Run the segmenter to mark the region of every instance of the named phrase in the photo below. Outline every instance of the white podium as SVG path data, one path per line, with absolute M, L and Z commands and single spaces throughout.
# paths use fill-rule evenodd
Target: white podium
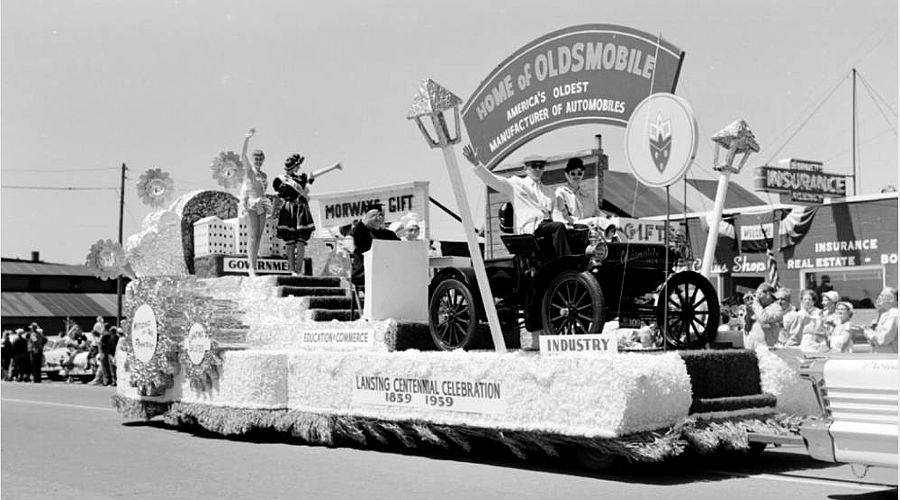
M 365 299 L 362 317 L 369 320 L 385 320 L 391 318 L 403 321 L 427 322 L 428 286 L 428 244 L 424 241 L 399 241 L 373 240 L 371 249 L 364 254 L 365 280 Z

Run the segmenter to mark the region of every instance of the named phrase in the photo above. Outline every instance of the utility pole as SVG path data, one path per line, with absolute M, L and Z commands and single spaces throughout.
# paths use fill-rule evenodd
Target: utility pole
M 123 246 L 123 226 L 124 204 L 124 199 L 126 172 L 127 168 L 124 162 L 121 167 L 120 194 L 118 229 L 118 241 L 120 246 Z M 122 304 L 123 282 L 121 274 L 117 278 L 117 327 L 121 328 L 122 312 Z
M 860 180 L 857 174 L 857 152 L 856 148 L 857 142 L 856 136 L 857 128 L 857 118 L 856 85 L 856 70 L 854 67 L 852 70 L 852 174 L 854 186 L 854 195 L 859 194 L 859 184 Z

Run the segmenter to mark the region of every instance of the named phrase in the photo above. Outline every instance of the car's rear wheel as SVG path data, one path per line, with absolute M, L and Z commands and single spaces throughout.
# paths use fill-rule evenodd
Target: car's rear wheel
M 433 341 L 438 348 L 445 351 L 469 348 L 473 343 L 476 335 L 478 324 L 477 312 L 471 290 L 462 282 L 454 278 L 450 278 L 442 281 L 436 286 L 430 300 L 429 309 L 429 326 Z
M 677 349 L 692 349 L 701 347 L 713 339 L 719 324 L 720 307 L 715 289 L 709 281 L 697 272 L 684 271 L 674 275 L 667 280 L 657 301 L 657 321 L 668 345 Z

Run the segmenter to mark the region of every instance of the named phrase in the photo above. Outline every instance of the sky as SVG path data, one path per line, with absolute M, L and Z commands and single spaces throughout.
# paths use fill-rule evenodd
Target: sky
M 456 207 L 441 152 L 429 148 L 406 114 L 421 81 L 429 77 L 465 100 L 500 62 L 525 44 L 549 32 L 577 24 L 617 24 L 660 35 L 686 52 L 676 94 L 688 100 L 698 121 L 701 141 L 689 176 L 713 180 L 711 135 L 736 119 L 746 119 L 762 149 L 732 181 L 753 190 L 753 167 L 790 157 L 822 161 L 829 173 L 852 174 L 852 68 L 857 70 L 859 193 L 876 193 L 898 178 L 898 13 L 896 0 L 768 0 L 552 1 L 331 1 L 3 0 L 0 11 L 0 255 L 28 259 L 35 250 L 47 262 L 83 263 L 93 241 L 117 238 L 120 166 L 126 163 L 124 237 L 140 231 L 142 219 L 151 211 L 138 197 L 134 186 L 145 170 L 159 167 L 173 177 L 177 194 L 217 187 L 208 165 L 220 151 L 239 150 L 244 133 L 252 126 L 258 131 L 250 146 L 266 150 L 269 176 L 280 173 L 283 159 L 295 151 L 303 154 L 310 169 L 342 161 L 345 170 L 320 178 L 313 192 L 330 192 L 414 181 L 431 181 L 431 195 L 450 207 Z M 612 170 L 628 171 L 623 150 L 624 128 L 584 125 L 551 132 L 514 152 L 506 161 L 520 160 L 528 154 L 556 155 L 592 148 L 599 133 Z M 484 191 L 466 168 L 462 170 L 475 220 L 483 216 Z M 460 233 L 447 222 L 433 222 L 432 237 Z M 31 187 L 102 188 L 98 190 L 50 190 Z

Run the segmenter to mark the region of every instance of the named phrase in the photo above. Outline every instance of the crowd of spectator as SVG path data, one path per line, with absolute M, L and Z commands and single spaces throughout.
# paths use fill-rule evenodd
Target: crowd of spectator
M 6 329 L 2 334 L 2 379 L 7 380 L 23 382 L 31 381 L 40 384 L 43 348 L 46 343 L 46 339 L 41 328 L 35 323 L 31 323 L 27 331 L 21 328 L 11 331 Z
M 42 367 L 44 363 L 44 348 L 64 347 L 67 351 L 61 366 L 69 376 L 67 382 L 73 382 L 71 373 L 76 367 L 76 358 L 82 353 L 88 353 L 82 367 L 86 372 L 95 374 L 90 385 L 115 385 L 116 379 L 115 354 L 119 339 L 123 334 L 120 328 L 107 325 L 103 318 L 98 316 L 93 328 L 88 336 L 75 322 L 67 321 L 65 329 L 57 337 L 47 338 L 37 323 L 31 323 L 27 329 L 3 330 L 2 338 L 2 380 L 9 381 L 40 383 L 42 378 Z
M 777 288 L 764 282 L 753 292 L 746 294 L 740 313 L 743 317 L 736 322 L 743 334 L 744 348 L 752 349 L 762 346 L 781 348 L 797 348 L 806 353 L 854 352 L 854 339 L 865 339 L 872 352 L 898 353 L 898 293 L 895 287 L 885 287 L 874 302 L 878 317 L 870 323 L 865 325 L 853 321 L 854 307 L 849 301 L 841 300 L 840 294 L 830 287 L 819 296 L 816 290 L 810 289 L 801 290 L 798 308 L 791 303 L 791 289 Z

